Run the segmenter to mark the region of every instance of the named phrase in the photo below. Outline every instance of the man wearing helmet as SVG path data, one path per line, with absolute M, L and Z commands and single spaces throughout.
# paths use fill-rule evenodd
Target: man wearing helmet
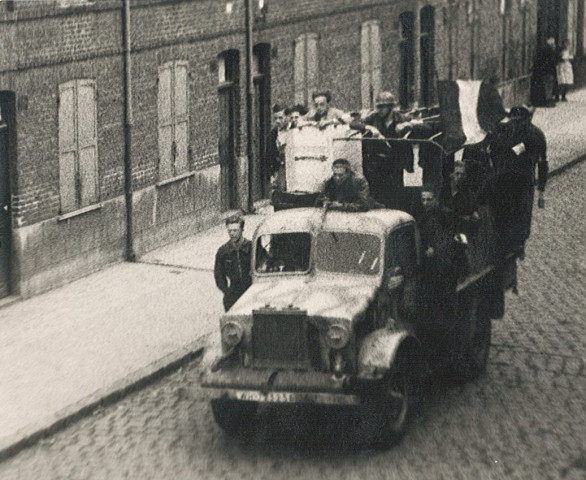
M 365 141 L 363 147 L 363 168 L 364 174 L 369 183 L 372 195 L 377 201 L 389 205 L 391 191 L 403 185 L 403 169 L 413 172 L 413 153 L 411 145 L 386 142 L 382 139 L 404 138 L 412 129 L 412 124 L 409 118 L 396 109 L 397 102 L 393 94 L 387 91 L 383 91 L 378 94 L 376 101 L 376 110 L 368 115 L 362 120 L 352 122 L 351 127 L 361 131 L 365 138 L 373 138 L 382 137 L 380 141 Z

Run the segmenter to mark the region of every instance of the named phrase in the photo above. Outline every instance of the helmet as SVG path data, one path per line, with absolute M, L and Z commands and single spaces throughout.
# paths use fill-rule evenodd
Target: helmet
M 394 95 L 391 92 L 387 91 L 382 91 L 377 95 L 376 102 L 376 106 L 392 105 L 396 104 L 396 100 Z

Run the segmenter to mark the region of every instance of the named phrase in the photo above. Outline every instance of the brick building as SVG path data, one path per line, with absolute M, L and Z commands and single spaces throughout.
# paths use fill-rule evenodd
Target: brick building
M 245 114 L 245 28 L 243 0 L 132 0 L 129 28 L 125 29 L 123 0 L 50 0 L 33 2 L 0 1 L 0 101 L 2 119 L 0 135 L 1 195 L 2 199 L 0 297 L 11 292 L 27 296 L 77 278 L 125 257 L 128 224 L 137 255 L 215 224 L 229 211 L 246 205 L 248 196 Z M 315 88 L 331 89 L 336 106 L 346 109 L 367 108 L 380 88 L 396 91 L 405 107 L 435 103 L 434 80 L 446 78 L 496 78 L 508 104 L 527 98 L 537 35 L 537 1 L 524 0 L 293 0 L 254 0 L 254 129 L 253 200 L 261 200 L 268 195 L 268 178 L 261 155 L 270 124 L 270 104 L 306 102 Z M 131 97 L 126 96 L 124 36 L 127 32 L 131 43 Z M 132 108 L 132 136 L 125 136 L 125 96 Z M 129 178 L 132 186 L 132 212 L 130 225 L 127 207 Z M 131 178 L 125 168 L 125 146 L 130 145 Z

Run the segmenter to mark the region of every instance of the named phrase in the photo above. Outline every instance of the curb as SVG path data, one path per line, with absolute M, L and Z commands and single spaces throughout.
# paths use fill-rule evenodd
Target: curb
M 40 440 L 64 429 L 74 422 L 86 416 L 99 407 L 103 407 L 113 404 L 130 394 L 156 381 L 201 356 L 210 334 L 209 333 L 199 337 L 196 341 L 173 352 L 135 371 L 108 387 L 99 390 L 50 416 L 43 424 L 30 425 L 0 442 L 0 462 L 4 461 L 26 448 L 32 446 Z M 574 159 L 549 171 L 549 178 L 557 176 L 586 160 L 586 153 Z M 22 300 L 22 297 L 14 296 L 0 302 L 0 308 Z
M 67 427 L 74 422 L 92 413 L 96 408 L 110 405 L 130 394 L 156 381 L 175 370 L 201 356 L 210 334 L 208 333 L 200 337 L 196 341 L 173 352 L 131 373 L 124 378 L 107 387 L 98 390 L 94 393 L 51 415 L 44 422 L 28 426 L 0 442 L 0 462 L 4 461 L 24 449 L 33 445 L 40 440 L 57 432 Z
M 560 174 L 581 163 L 586 160 L 586 154 L 582 154 L 582 155 L 566 163 L 551 170 L 548 174 L 548 178 L 554 177 Z

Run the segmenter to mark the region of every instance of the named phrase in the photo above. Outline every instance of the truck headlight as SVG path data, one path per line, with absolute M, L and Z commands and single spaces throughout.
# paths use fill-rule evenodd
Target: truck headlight
M 223 342 L 228 346 L 232 347 L 238 344 L 242 340 L 243 334 L 243 329 L 238 323 L 234 322 L 227 322 L 222 328 L 221 333 Z
M 344 327 L 340 325 L 333 325 L 329 327 L 326 333 L 325 340 L 327 345 L 331 348 L 336 349 L 340 349 L 344 347 L 348 342 L 350 338 L 349 331 Z

